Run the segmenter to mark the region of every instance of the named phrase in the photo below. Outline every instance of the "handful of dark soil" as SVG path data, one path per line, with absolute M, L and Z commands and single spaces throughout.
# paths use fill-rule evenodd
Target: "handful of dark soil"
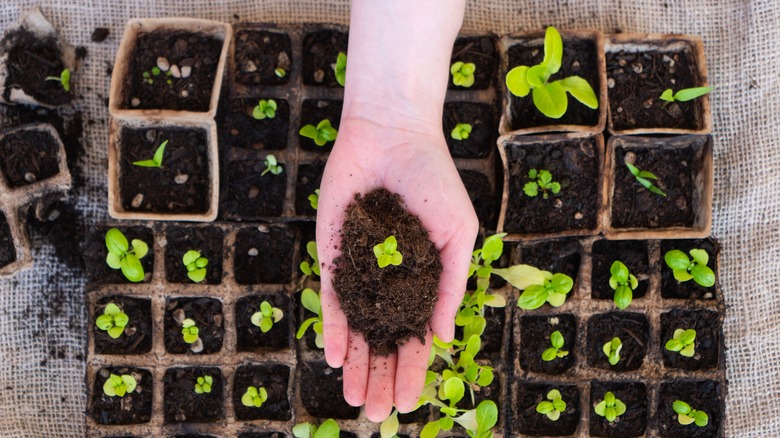
M 401 204 L 401 197 L 384 189 L 378 189 L 364 196 L 357 194 L 354 202 L 348 206 L 346 219 L 343 225 L 341 247 L 342 255 L 336 260 L 334 287 L 352 330 L 362 333 L 374 353 L 385 356 L 395 351 L 397 345 L 402 344 L 414 336 L 423 340 L 426 334 L 426 325 L 432 314 L 437 295 L 438 286 L 442 265 L 438 251 L 428 237 L 427 231 L 417 217 L 409 213 Z M 391 265 L 380 269 L 372 248 L 392 235 L 397 238 L 397 250 L 404 256 L 400 266 Z

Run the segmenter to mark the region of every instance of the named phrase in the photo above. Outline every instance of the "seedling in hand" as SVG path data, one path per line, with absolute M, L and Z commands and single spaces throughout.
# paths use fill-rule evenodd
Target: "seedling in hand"
M 194 389 L 195 393 L 199 394 L 210 393 L 212 388 L 213 380 L 212 376 L 208 375 L 196 378 L 196 383 Z
M 188 344 L 192 344 L 196 342 L 199 338 L 199 329 L 196 324 L 194 320 L 188 318 L 182 321 L 182 333 L 184 342 Z
M 541 284 L 534 284 L 526 287 L 520 296 L 517 304 L 521 309 L 530 310 L 537 309 L 547 302 L 554 307 L 559 307 L 563 305 L 566 299 L 566 295 L 570 292 L 573 287 L 573 280 L 567 275 L 559 273 L 553 274 L 547 271 L 541 271 L 543 278 Z
M 105 240 L 108 251 L 106 262 L 111 269 L 120 269 L 125 277 L 132 282 L 141 282 L 144 278 L 144 271 L 140 261 L 148 252 L 148 247 L 146 243 L 138 239 L 132 239 L 132 248 L 128 246 L 128 242 L 123 233 L 114 227 L 107 232 Z
M 665 254 L 664 259 L 667 265 L 673 270 L 674 278 L 679 282 L 685 282 L 692 279 L 701 286 L 706 287 L 712 287 L 715 283 L 715 274 L 707 265 L 709 257 L 706 251 L 701 249 L 693 249 L 689 251 L 692 259 L 688 258 L 685 253 L 679 250 L 671 250 Z
M 275 116 L 277 108 L 277 104 L 275 100 L 271 99 L 266 100 L 264 99 L 259 101 L 258 105 L 254 107 L 252 114 L 254 118 L 258 120 L 262 120 L 266 118 L 273 119 Z
M 49 76 L 44 79 L 47 81 L 58 81 L 61 85 L 63 89 L 66 93 L 70 92 L 71 86 L 70 88 L 71 71 L 65 67 L 61 73 L 59 77 L 55 76 Z
M 265 333 L 271 330 L 274 323 L 278 322 L 282 319 L 284 315 L 281 309 L 274 307 L 267 301 L 263 301 L 260 306 L 260 311 L 254 313 L 251 317 L 251 323 L 261 329 L 261 332 Z
M 538 195 L 540 188 L 542 191 L 544 199 L 548 199 L 549 193 L 556 194 L 560 192 L 561 187 L 559 183 L 552 181 L 552 174 L 547 170 L 530 169 L 528 175 L 528 177 L 532 180 L 524 185 L 523 190 L 526 195 L 530 197 L 534 197 Z
M 261 173 L 261 177 L 269 172 L 274 175 L 278 175 L 282 173 L 283 169 L 281 165 L 279 165 L 276 158 L 272 153 L 266 156 L 264 163 L 267 168 Z
M 320 269 L 318 257 L 317 252 L 316 241 L 311 241 L 307 243 L 306 248 L 308 255 L 312 258 L 312 262 L 304 261 L 299 265 L 300 269 L 305 275 L 309 276 L 313 274 L 319 276 L 320 276 Z
M 299 130 L 299 134 L 304 137 L 312 139 L 317 146 L 323 146 L 328 142 L 336 140 L 338 132 L 336 129 L 331 126 L 331 122 L 327 119 L 320 121 L 316 127 L 314 125 L 308 124 L 304 126 Z
M 402 263 L 403 257 L 402 253 L 397 250 L 397 240 L 393 234 L 385 239 L 383 243 L 378 244 L 373 247 L 374 254 L 377 259 L 378 266 L 381 268 L 385 268 L 389 265 L 398 266 Z
M 244 394 L 241 399 L 242 404 L 247 407 L 252 407 L 259 408 L 266 401 L 268 397 L 266 388 L 261 387 L 257 387 L 249 386 Z
M 472 131 L 472 125 L 465 123 L 458 123 L 451 132 L 451 138 L 455 140 L 466 140 L 469 136 Z
M 187 270 L 187 275 L 193 282 L 198 283 L 204 280 L 207 273 L 206 267 L 208 264 L 208 259 L 204 257 L 201 257 L 201 252 L 194 250 L 188 250 L 183 257 L 183 263 Z
M 324 348 L 323 329 L 323 322 L 322 311 L 319 294 L 309 288 L 303 290 L 301 297 L 301 302 L 304 307 L 311 312 L 316 314 L 316 316 L 306 319 L 301 325 L 296 335 L 296 339 L 301 339 L 309 327 L 312 326 L 316 335 L 315 340 L 315 345 L 320 349 Z
M 509 71 L 506 78 L 506 84 L 509 91 L 515 96 L 524 97 L 532 92 L 533 102 L 537 109 L 549 118 L 557 119 L 563 116 L 567 110 L 568 104 L 567 92 L 584 105 L 592 109 L 598 108 L 598 100 L 590 84 L 580 76 L 571 76 L 548 83 L 550 77 L 558 72 L 561 66 L 563 50 L 562 38 L 557 30 L 553 27 L 547 27 L 544 42 L 544 57 L 542 63 L 531 67 L 525 66 L 518 66 Z
M 708 415 L 704 412 L 693 409 L 688 403 L 680 400 L 675 400 L 673 403 L 673 409 L 678 415 L 678 422 L 682 425 L 687 425 L 694 424 L 699 427 L 705 427 L 708 423 Z
M 610 364 L 614 366 L 619 362 L 620 358 L 620 353 L 623 346 L 622 342 L 619 338 L 615 337 L 604 345 L 602 350 L 607 357 Z
M 164 152 L 166 147 L 168 143 L 168 140 L 164 140 L 158 147 L 152 159 L 133 162 L 133 165 L 141 167 L 147 167 L 162 168 L 162 164 Z
M 310 205 L 314 210 L 318 210 L 318 202 L 320 191 L 320 189 L 315 189 L 314 193 L 309 195 L 308 198 Z
M 336 63 L 331 65 L 334 71 L 337 82 L 343 87 L 345 86 L 345 78 L 347 59 L 347 55 L 343 52 L 339 52 L 337 58 Z
M 614 422 L 617 418 L 626 412 L 626 405 L 621 400 L 617 399 L 612 392 L 607 392 L 604 396 L 603 400 L 597 404 L 594 408 L 596 414 L 605 418 L 610 423 Z
M 112 373 L 103 385 L 103 390 L 104 394 L 110 397 L 123 397 L 128 393 L 132 393 L 137 388 L 137 380 L 131 375 L 126 374 L 118 375 Z
M 452 77 L 453 84 L 460 87 L 469 88 L 474 84 L 475 79 L 474 75 L 476 68 L 475 63 L 466 63 L 458 61 L 452 64 L 450 70 Z
M 564 413 L 566 409 L 566 404 L 562 399 L 561 392 L 555 389 L 548 392 L 547 396 L 547 400 L 541 402 L 537 405 L 536 410 L 539 413 L 547 416 L 552 421 L 557 421 L 562 413 Z
M 621 261 L 615 261 L 611 266 L 609 284 L 612 289 L 615 290 L 614 301 L 616 306 L 622 310 L 626 308 L 631 304 L 633 297 L 632 291 L 638 287 L 638 281 L 634 275 L 630 273 L 627 267 Z
M 695 347 L 696 331 L 692 329 L 676 329 L 673 334 L 673 338 L 668 341 L 665 345 L 666 350 L 676 352 L 685 357 L 692 357 L 695 353 Z
M 669 102 L 676 102 L 674 101 L 684 102 L 692 100 L 707 94 L 712 91 L 712 87 L 696 87 L 692 88 L 682 89 L 675 93 L 674 93 L 672 89 L 666 89 L 660 97 L 660 99 Z
M 564 346 L 564 340 L 563 336 L 560 331 L 555 330 L 550 337 L 551 347 L 546 349 L 542 354 L 542 360 L 547 362 L 555 360 L 557 358 L 561 358 L 567 356 L 569 352 L 560 349 Z
M 341 430 L 335 420 L 331 419 L 326 419 L 319 427 L 310 423 L 300 423 L 295 425 L 292 430 L 293 436 L 297 438 L 339 438 Z
M 629 162 L 625 163 L 628 168 L 630 172 L 636 179 L 640 184 L 653 193 L 662 196 L 667 196 L 663 191 L 653 184 L 650 180 L 659 180 L 652 172 L 641 170 Z
M 111 338 L 115 339 L 119 338 L 122 334 L 129 321 L 129 317 L 114 303 L 109 303 L 105 308 L 103 314 L 96 319 L 96 326 L 101 330 L 106 331 Z

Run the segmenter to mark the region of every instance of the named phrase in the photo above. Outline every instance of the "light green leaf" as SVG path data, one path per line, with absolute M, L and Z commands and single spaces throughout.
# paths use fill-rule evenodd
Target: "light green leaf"
M 564 338 L 560 331 L 555 330 L 551 335 L 550 338 L 551 344 L 555 349 L 559 349 L 563 347 L 564 343 Z
M 313 140 L 317 138 L 318 134 L 317 128 L 314 126 L 310 124 L 304 126 L 299 130 L 299 134 L 304 137 L 309 138 Z
M 665 89 L 660 97 L 660 99 L 669 102 L 673 102 L 674 100 L 673 90 L 671 89 Z
M 526 79 L 528 83 L 532 89 L 543 87 L 549 77 L 549 73 L 546 66 L 542 64 L 529 68 L 526 74 Z
M 504 279 L 517 289 L 524 290 L 533 285 L 543 285 L 546 279 L 545 272 L 529 265 L 521 265 L 512 266 L 506 269 L 493 269 L 493 273 Z
M 106 235 L 106 245 L 109 252 L 117 256 L 121 257 L 129 250 L 128 243 L 126 238 L 122 232 L 115 228 L 111 228 Z
M 310 435 L 316 431 L 316 427 L 309 423 L 300 423 L 295 425 L 292 429 L 292 432 L 295 438 L 310 438 Z
M 428 423 L 427 423 L 423 429 L 420 434 L 420 438 L 436 438 L 441 430 L 440 428 L 439 421 L 433 421 Z
M 695 353 L 695 344 L 692 343 L 687 345 L 680 350 L 680 354 L 685 357 L 693 357 Z
M 561 306 L 565 303 L 566 297 L 566 295 L 555 292 L 549 292 L 548 296 L 547 297 L 547 301 L 552 307 L 556 307 L 556 308 Z
M 111 252 L 109 252 L 106 258 L 106 262 L 109 267 L 113 269 L 120 269 L 121 267 L 121 260 L 119 256 Z
M 684 415 L 691 413 L 691 406 L 687 403 L 683 401 L 679 400 L 677 400 L 673 402 L 673 409 L 676 413 Z
M 122 374 L 121 379 L 125 387 L 127 393 L 131 393 L 135 391 L 137 384 L 136 379 L 130 375 L 123 375 Z
M 486 265 L 490 265 L 494 261 L 498 260 L 502 255 L 504 246 L 503 242 L 503 238 L 507 233 L 501 233 L 487 237 L 484 242 L 482 248 L 481 257 Z
M 132 243 L 133 251 L 137 259 L 142 259 L 148 252 L 148 245 L 143 241 L 139 239 L 133 239 L 131 243 Z
M 261 332 L 266 333 L 272 329 L 273 325 L 273 321 L 271 318 L 265 317 L 264 317 L 261 322 L 260 326 Z
M 620 261 L 616 261 L 611 265 L 610 272 L 612 277 L 614 277 L 618 284 L 626 284 L 628 280 L 629 272 L 628 268 Z
M 393 410 L 392 414 L 380 424 L 380 432 L 381 438 L 390 438 L 394 437 L 397 433 L 399 428 L 398 411 Z
M 165 149 L 168 144 L 168 140 L 165 140 L 160 144 L 153 157 L 153 161 L 157 166 L 161 166 L 162 165 L 163 157 Z
M 187 274 L 190 280 L 194 282 L 194 283 L 198 283 L 202 282 L 205 278 L 207 271 L 206 269 L 197 269 L 193 271 L 192 271 Z
M 569 293 L 573 287 L 573 281 L 570 276 L 563 274 L 555 273 L 550 281 L 550 287 L 556 292 L 564 295 Z
M 688 425 L 692 424 L 695 420 L 693 417 L 683 414 L 678 414 L 678 422 L 682 425 Z
M 137 257 L 131 254 L 127 254 L 125 258 L 121 259 L 120 266 L 124 276 L 131 282 L 139 282 L 143 281 L 144 277 L 144 273 L 143 268 L 140 262 Z
M 544 350 L 541 357 L 543 361 L 547 362 L 552 361 L 557 358 L 557 355 L 558 351 L 554 348 L 549 348 L 545 350 Z
M 463 397 L 465 391 L 464 384 L 462 380 L 456 377 L 448 378 L 444 383 L 444 392 L 445 398 L 449 400 L 452 407 L 459 402 Z
M 681 102 L 684 102 L 692 100 L 704 95 L 712 91 L 712 87 L 697 87 L 693 88 L 684 89 L 679 91 L 675 94 L 674 99 Z
M 706 413 L 702 411 L 695 411 L 694 414 L 694 421 L 696 425 L 700 427 L 704 427 L 707 426 L 708 422 L 708 417 Z
M 535 285 L 527 288 L 520 296 L 517 304 L 521 309 L 532 310 L 539 308 L 548 300 L 548 292 L 543 286 Z
M 534 181 L 533 181 L 526 183 L 523 187 L 523 191 L 526 195 L 530 197 L 534 197 L 538 195 L 538 188 L 539 190 L 538 184 Z
M 107 330 L 108 335 L 112 338 L 114 339 L 118 339 L 123 333 L 125 328 L 123 327 L 115 326 L 108 329 Z
M 704 287 L 712 287 L 715 283 L 715 275 L 713 271 L 708 267 L 704 264 L 697 264 L 692 268 L 690 273 L 695 282 L 700 285 Z
M 302 305 L 308 310 L 314 313 L 319 315 L 321 313 L 321 309 L 320 300 L 318 294 L 311 289 L 307 288 L 302 291 L 301 299 Z
M 622 415 L 626 412 L 627 408 L 625 404 L 621 400 L 615 399 L 614 403 L 616 415 L 618 416 Z
M 588 82 L 584 79 L 578 76 L 572 76 L 558 81 L 566 91 L 570 93 L 573 97 L 586 106 L 592 109 L 598 108 L 598 99 L 594 91 Z
M 677 339 L 669 339 L 665 345 L 666 350 L 677 352 L 683 349 L 685 345 L 679 340 Z
M 476 419 L 478 426 L 477 431 L 483 431 L 490 430 L 497 423 L 498 415 L 498 410 L 496 404 L 490 400 L 484 400 L 476 407 Z
M 309 318 L 302 323 L 296 334 L 296 339 L 301 339 L 305 333 L 308 328 L 313 324 L 317 323 L 318 322 L 318 318 Z
M 518 66 L 509 71 L 506 77 L 506 85 L 508 90 L 514 95 L 520 97 L 524 97 L 528 95 L 531 89 L 526 78 L 529 67 L 525 66 Z
M 606 402 L 607 401 L 603 400 L 597 404 L 594 408 L 595 413 L 600 416 L 605 416 L 606 404 Z
M 553 27 L 551 26 L 546 29 L 544 44 L 544 57 L 542 62 L 546 67 L 550 75 L 557 73 L 561 66 L 563 50 L 563 44 L 561 34 Z
M 709 257 L 707 252 L 701 249 L 693 249 L 689 251 L 695 263 L 703 265 L 708 265 Z
M 455 422 L 461 425 L 464 429 L 472 431 L 476 431 L 479 427 L 476 416 L 476 409 L 472 410 L 469 410 L 458 417 L 451 419 Z
M 563 116 L 567 110 L 568 102 L 565 90 L 561 84 L 557 82 L 543 85 L 542 87 L 534 88 L 532 94 L 534 103 L 537 109 L 546 116 L 553 119 L 557 119 Z
M 626 309 L 631 304 L 632 300 L 632 293 L 631 289 L 627 286 L 619 286 L 615 293 L 614 298 L 614 302 L 616 306 L 621 310 Z
M 693 278 L 693 276 L 686 270 L 688 269 L 674 269 L 673 271 L 673 275 L 675 279 L 679 282 L 684 282 L 689 280 Z
M 188 250 L 184 255 L 182 260 L 184 265 L 186 266 L 196 262 L 201 255 L 202 254 L 198 251 L 194 250 Z
M 671 250 L 664 255 L 664 259 L 668 267 L 674 270 L 687 270 L 690 263 L 688 256 L 680 250 Z

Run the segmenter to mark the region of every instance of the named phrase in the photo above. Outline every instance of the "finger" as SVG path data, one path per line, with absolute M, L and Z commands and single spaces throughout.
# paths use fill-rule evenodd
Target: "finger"
M 370 363 L 365 408 L 365 412 L 367 417 L 370 421 L 378 423 L 383 421 L 390 415 L 393 405 L 395 375 L 397 363 L 397 354 L 395 352 L 385 357 L 372 354 L 370 358 Z
M 404 413 L 410 412 L 416 408 L 425 383 L 425 379 L 432 341 L 432 332 L 429 327 L 425 339 L 425 344 L 416 338 L 412 338 L 405 344 L 398 347 L 398 365 L 396 369 L 395 388 L 395 396 L 394 394 L 395 405 L 399 412 Z
M 369 347 L 361 333 L 350 332 L 348 348 L 344 364 L 343 375 L 343 391 L 345 400 L 352 406 L 361 406 L 365 403 L 369 372 Z

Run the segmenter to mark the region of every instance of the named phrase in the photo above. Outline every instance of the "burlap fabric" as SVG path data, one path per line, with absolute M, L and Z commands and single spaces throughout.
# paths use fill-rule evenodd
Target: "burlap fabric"
M 774 297 L 780 278 L 780 176 L 780 149 L 776 139 L 780 106 L 780 3 L 774 1 L 726 0 L 715 2 L 707 0 L 616 0 L 596 2 L 585 0 L 470 1 L 466 12 L 464 30 L 506 33 L 553 25 L 563 28 L 591 27 L 605 31 L 690 33 L 703 36 L 708 59 L 710 83 L 717 89 L 712 95 L 715 144 L 715 165 L 714 233 L 724 245 L 720 280 L 729 310 L 725 325 L 729 387 L 726 432 L 728 437 L 767 437 L 780 433 L 780 405 L 775 400 L 780 392 L 780 301 Z M 33 243 L 36 268 L 0 283 L 0 437 L 84 436 L 86 325 L 82 279 L 60 265 L 49 247 L 37 238 Z M 97 123 L 85 127 L 86 153 L 82 161 L 87 185 L 76 194 L 88 224 L 106 219 L 107 109 L 102 98 L 107 97 L 110 79 L 105 69 L 113 60 L 126 20 L 135 17 L 187 16 L 234 22 L 241 20 L 273 22 L 348 22 L 350 2 L 313 0 L 227 0 L 219 3 L 211 0 L 146 1 L 140 0 L 54 0 L 40 2 L 44 12 L 71 44 L 87 46 L 89 54 L 74 81 L 86 119 Z M 0 9 L 0 30 L 10 24 L 22 11 L 38 2 L 23 0 L 4 0 Z M 91 43 L 90 36 L 95 27 L 109 27 L 112 33 L 104 43 Z

